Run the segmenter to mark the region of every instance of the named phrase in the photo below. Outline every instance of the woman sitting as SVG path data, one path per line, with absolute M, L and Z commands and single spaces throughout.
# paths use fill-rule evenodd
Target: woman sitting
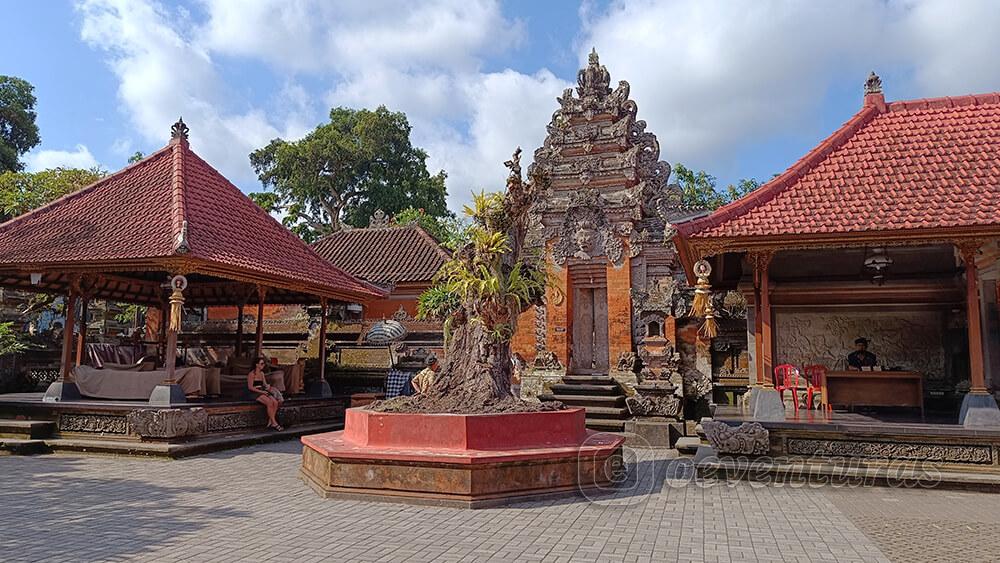
M 267 364 L 267 360 L 260 356 L 256 361 L 254 369 L 247 375 L 247 385 L 249 390 L 254 397 L 256 401 L 262 404 L 266 407 L 268 419 L 268 428 L 279 431 L 283 431 L 283 427 L 279 425 L 276 419 L 276 415 L 283 401 L 280 391 L 269 385 L 266 380 L 264 369 Z

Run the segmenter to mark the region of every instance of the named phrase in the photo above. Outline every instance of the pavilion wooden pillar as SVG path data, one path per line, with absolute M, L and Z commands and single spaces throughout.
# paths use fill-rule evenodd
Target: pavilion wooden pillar
M 80 323 L 79 330 L 79 336 L 77 340 L 76 349 L 75 365 L 78 366 L 82 364 L 83 356 L 86 346 L 88 325 L 89 305 L 90 299 L 86 296 L 82 296 L 81 301 Z
M 961 248 L 963 260 L 965 264 L 966 282 L 966 298 L 968 341 L 970 365 L 970 392 L 977 393 L 986 393 L 984 360 L 982 344 L 982 333 L 978 281 L 978 272 L 975 260 L 976 249 L 971 246 L 966 246 Z
M 266 296 L 267 288 L 263 286 L 258 286 L 257 291 L 258 303 L 256 329 L 255 352 L 255 358 L 261 358 L 263 346 L 263 329 L 264 303 Z
M 318 348 L 319 370 L 320 380 L 325 381 L 327 357 L 326 358 L 328 322 L 328 302 L 326 298 L 321 298 L 321 313 L 320 330 L 318 340 Z
M 164 355 L 165 378 L 162 383 L 156 386 L 150 395 L 149 404 L 155 406 L 168 406 L 185 403 L 186 399 L 183 389 L 177 382 L 175 375 L 176 367 L 178 335 L 180 331 L 183 318 L 184 290 L 187 286 L 187 281 L 182 275 L 172 277 L 169 287 L 171 292 L 168 299 L 169 305 L 165 310 L 164 317 L 170 316 L 166 324 L 166 345 Z
M 74 287 L 69 293 L 64 304 L 65 316 L 63 345 L 61 361 L 61 378 L 65 381 L 72 381 L 73 343 L 73 334 L 75 325 L 76 307 L 79 295 L 77 290 Z
M 242 357 L 243 349 L 244 318 L 244 310 L 245 304 L 240 302 L 237 306 L 238 317 L 237 315 L 237 324 L 235 346 L 235 353 L 236 357 Z
M 80 394 L 73 377 L 72 369 L 73 357 L 73 335 L 76 312 L 76 306 L 80 291 L 79 284 L 75 282 L 71 286 L 65 302 L 65 318 L 62 350 L 60 360 L 60 378 L 49 386 L 43 397 L 43 402 L 56 402 L 81 399 Z
M 770 302 L 770 292 L 769 269 L 772 256 L 769 252 L 759 252 L 750 254 L 749 258 L 754 268 L 753 277 L 755 302 L 754 337 L 756 363 L 756 382 L 757 386 L 773 387 L 773 380 L 770 376 L 773 369 L 773 336 L 772 327 L 773 317 Z
M 333 396 L 332 390 L 326 379 L 326 366 L 327 360 L 326 345 L 328 328 L 329 304 L 327 298 L 321 298 L 320 303 L 321 315 L 318 339 L 318 347 L 319 377 L 306 383 L 306 394 L 310 396 L 328 398 Z

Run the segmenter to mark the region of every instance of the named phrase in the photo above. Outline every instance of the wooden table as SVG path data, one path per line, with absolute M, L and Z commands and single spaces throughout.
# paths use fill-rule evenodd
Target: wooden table
M 909 371 L 828 371 L 822 386 L 822 400 L 824 405 L 845 406 L 849 408 L 858 407 L 903 407 L 918 408 L 923 419 L 923 405 L 922 374 Z

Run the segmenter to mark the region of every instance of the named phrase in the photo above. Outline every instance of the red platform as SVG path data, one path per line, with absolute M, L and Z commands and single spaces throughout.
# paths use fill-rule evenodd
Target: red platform
M 302 476 L 323 496 L 407 501 L 469 507 L 491 506 L 515 500 L 559 493 L 574 493 L 607 487 L 621 463 L 620 447 L 625 438 L 617 435 L 590 431 L 585 428 L 584 409 L 493 415 L 418 414 L 379 413 L 361 409 L 348 409 L 345 431 L 304 436 Z

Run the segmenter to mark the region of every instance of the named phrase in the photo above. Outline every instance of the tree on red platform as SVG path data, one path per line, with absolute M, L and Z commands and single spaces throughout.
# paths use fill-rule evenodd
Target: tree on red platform
M 523 180 L 520 162 L 520 148 L 505 165 L 510 169 L 505 193 L 483 193 L 475 195 L 473 205 L 464 210 L 473 222 L 468 232 L 469 240 L 455 252 L 453 258 L 439 271 L 437 284 L 420 298 L 420 316 L 445 318 L 447 354 L 433 385 L 426 393 L 384 401 L 374 408 L 386 411 L 476 413 L 544 410 L 559 408 L 558 404 L 527 403 L 511 395 L 511 355 L 510 346 L 518 315 L 528 308 L 542 302 L 548 279 L 547 271 L 539 257 L 525 255 L 524 250 L 529 220 L 529 210 L 547 181 L 542 175 Z

